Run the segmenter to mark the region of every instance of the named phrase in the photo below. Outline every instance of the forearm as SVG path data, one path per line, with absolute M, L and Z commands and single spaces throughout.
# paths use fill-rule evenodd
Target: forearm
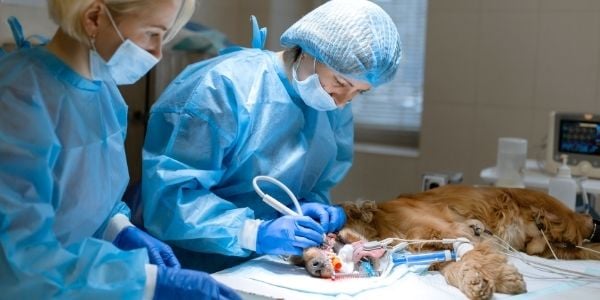
M 9 280 L 2 280 L 2 293 L 8 299 L 40 299 L 49 297 L 70 298 L 140 299 L 144 293 L 147 276 L 143 266 L 147 264 L 147 256 L 144 250 L 140 250 L 124 252 L 117 249 L 109 243 L 94 239 L 86 239 L 79 244 L 71 245 L 68 249 L 62 248 L 57 241 L 47 241 L 25 246 L 6 242 L 1 243 L 6 256 L 0 261 L 0 268 L 3 278 L 13 278 Z M 2 240 L 7 242 L 6 235 Z
M 129 207 L 122 201 L 117 201 L 107 219 L 94 234 L 94 237 L 108 241 L 112 242 L 118 233 L 123 229 L 128 226 L 134 226 L 130 220 L 130 215 L 131 213 Z
M 148 180 L 148 186 L 144 185 L 144 217 L 146 229 L 153 235 L 163 240 L 167 240 L 178 246 L 191 251 L 238 256 L 247 256 L 252 252 L 241 248 L 239 237 L 246 221 L 254 219 L 254 212 L 248 208 L 238 208 L 232 203 L 210 192 L 183 180 L 179 180 L 175 183 L 163 181 L 158 183 Z M 163 187 L 156 190 L 156 186 Z

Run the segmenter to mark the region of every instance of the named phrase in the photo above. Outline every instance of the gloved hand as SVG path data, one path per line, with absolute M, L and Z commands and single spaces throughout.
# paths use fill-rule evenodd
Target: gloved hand
M 304 215 L 312 218 L 320 223 L 326 233 L 328 233 L 340 230 L 346 223 L 346 215 L 344 211 L 341 207 L 327 205 L 319 203 L 314 202 L 310 202 L 301 204 L 301 208 Z
M 259 225 L 257 237 L 256 252 L 260 254 L 293 255 L 301 255 L 304 249 L 309 247 L 318 246 L 323 243 L 324 233 L 322 227 L 309 217 L 303 216 L 288 216 L 280 217 L 276 219 L 263 222 Z
M 133 226 L 129 226 L 122 230 L 117 236 L 113 242 L 114 245 L 123 250 L 129 250 L 142 248 L 146 248 L 150 259 L 150 263 L 160 266 L 165 266 L 175 268 L 180 268 L 180 264 L 173 252 L 170 246 L 159 240 L 153 237 L 147 233 Z
M 207 273 L 184 269 L 176 269 L 164 267 L 159 267 L 158 270 L 156 286 L 153 298 L 157 300 L 164 299 L 226 299 L 241 300 L 241 298 L 230 288 L 218 282 Z

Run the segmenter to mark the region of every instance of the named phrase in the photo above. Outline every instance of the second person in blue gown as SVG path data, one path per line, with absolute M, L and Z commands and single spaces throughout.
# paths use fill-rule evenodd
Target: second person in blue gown
M 148 231 L 173 245 L 183 266 L 209 271 L 221 270 L 257 254 L 300 255 L 304 248 L 321 245 L 325 233 L 337 231 L 344 225 L 346 217 L 342 209 L 331 205 L 330 191 L 345 175 L 351 166 L 353 154 L 353 124 L 350 100 L 359 93 L 366 92 L 390 80 L 396 72 L 401 56 L 400 39 L 395 25 L 389 16 L 376 4 L 363 0 L 333 0 L 313 10 L 282 34 L 281 43 L 288 49 L 278 53 L 259 49 L 244 49 L 189 66 L 169 86 L 151 110 L 143 155 L 143 220 Z M 258 175 L 272 176 L 286 184 L 300 200 L 304 216 L 282 216 L 261 200 L 252 187 L 252 179 Z M 285 193 L 265 183 L 264 191 L 292 208 L 291 202 Z

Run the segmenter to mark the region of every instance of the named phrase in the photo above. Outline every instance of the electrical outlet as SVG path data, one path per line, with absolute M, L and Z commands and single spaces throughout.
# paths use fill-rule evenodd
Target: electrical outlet
M 422 191 L 426 191 L 435 188 L 448 184 L 459 183 L 462 181 L 463 174 L 458 172 L 428 172 L 422 175 Z

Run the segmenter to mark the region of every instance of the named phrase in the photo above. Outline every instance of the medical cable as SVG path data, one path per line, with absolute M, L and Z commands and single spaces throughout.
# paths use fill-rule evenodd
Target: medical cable
M 471 243 L 467 238 L 462 237 L 460 238 L 456 238 L 434 239 L 427 240 L 421 239 L 413 239 L 391 238 L 387 238 L 378 242 L 389 248 L 388 244 L 389 246 L 393 242 L 400 242 L 400 243 L 404 242 L 409 245 L 422 244 L 435 244 L 439 243 L 444 244 L 453 244 L 458 242 L 461 243 Z
M 523 256 L 523 254 L 512 247 L 507 242 L 496 236 L 493 237 L 504 243 L 505 250 L 502 252 L 506 255 L 513 258 L 518 259 L 524 263 L 537 270 L 551 273 L 562 276 L 561 278 L 552 277 L 546 276 L 537 276 L 523 273 L 523 275 L 531 278 L 540 279 L 552 279 L 556 280 L 575 279 L 585 279 L 590 280 L 595 279 L 597 280 L 596 276 L 589 274 L 579 272 L 560 268 L 558 267 L 552 266 L 529 259 Z
M 527 258 L 519 251 L 513 247 L 506 241 L 499 237 L 493 234 L 489 234 L 494 238 L 497 245 L 504 249 L 503 253 L 508 256 L 519 260 L 537 270 L 551 273 L 563 277 L 559 278 L 546 276 L 538 276 L 529 274 L 521 273 L 525 276 L 536 279 L 550 279 L 559 280 L 572 279 L 589 281 L 594 282 L 600 282 L 600 276 L 566 269 L 550 265 Z
M 531 275 L 527 275 L 528 277 L 538 279 L 558 279 L 562 280 L 567 279 L 578 279 L 592 281 L 596 281 L 600 279 L 600 277 L 595 275 L 574 271 L 553 266 L 549 265 L 526 258 L 522 253 L 513 247 L 506 241 L 496 235 L 489 233 L 494 238 L 497 245 L 504 249 L 503 253 L 508 256 L 519 260 L 535 269 L 563 276 L 563 278 L 547 277 L 537 276 Z
M 552 254 L 555 260 L 558 260 L 558 258 L 545 234 L 543 230 L 540 228 L 539 230 L 541 233 L 544 239 Z
M 276 179 L 272 177 L 268 176 L 264 176 L 260 175 L 255 177 L 252 182 L 254 188 L 257 193 L 262 199 L 265 203 L 284 215 L 303 216 L 302 210 L 301 210 L 299 202 L 295 196 L 287 186 Z M 263 192 L 258 185 L 259 180 L 267 181 L 274 184 L 284 190 L 293 202 L 296 209 L 296 211 L 292 210 L 273 197 Z
M 577 248 L 588 251 L 598 254 L 600 254 L 600 251 L 595 250 L 590 248 L 579 246 L 574 246 Z
M 506 255 L 520 260 L 526 264 L 540 271 L 548 272 L 563 277 L 559 278 L 546 276 L 537 276 L 529 274 L 530 275 L 526 275 L 531 278 L 544 279 L 554 279 L 559 280 L 572 279 L 589 281 L 596 282 L 600 282 L 600 276 L 566 269 L 531 260 L 524 257 L 521 253 L 507 252 Z

